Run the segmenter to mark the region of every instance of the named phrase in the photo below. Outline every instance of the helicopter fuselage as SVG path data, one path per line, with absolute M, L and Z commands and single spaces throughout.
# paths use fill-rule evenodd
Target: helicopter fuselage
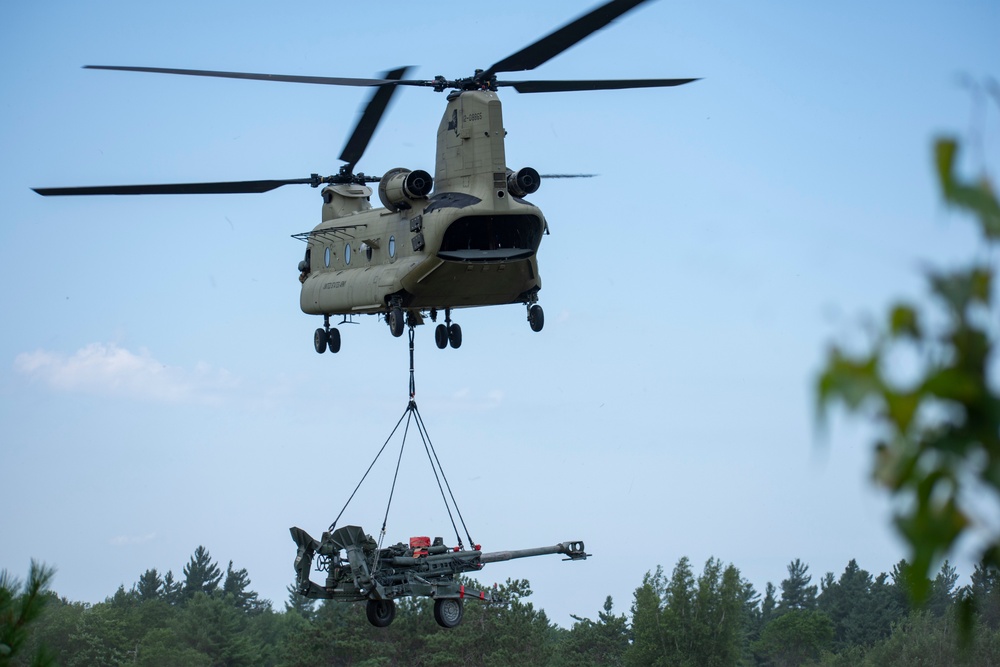
M 306 259 L 300 264 L 302 286 L 300 304 L 304 313 L 329 316 L 388 312 L 395 305 L 408 312 L 536 301 L 540 283 L 536 254 L 547 225 L 540 209 L 523 199 L 525 191 L 509 178 L 515 173 L 506 166 L 501 105 L 495 91 L 463 91 L 452 94 L 438 131 L 434 194 L 427 195 L 408 181 L 417 173 L 395 168 L 380 180 L 379 195 L 384 207 L 372 208 L 369 200 L 373 190 L 364 184 L 343 184 L 324 187 L 323 222 L 310 232 L 297 236 L 307 241 Z

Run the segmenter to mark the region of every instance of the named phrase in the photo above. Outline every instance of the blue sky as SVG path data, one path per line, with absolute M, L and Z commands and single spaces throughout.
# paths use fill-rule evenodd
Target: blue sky
M 417 402 L 473 535 L 488 551 L 583 539 L 595 557 L 579 564 L 544 558 L 488 566 L 480 579 L 530 578 L 534 602 L 565 626 L 574 614 L 594 617 L 608 594 L 624 612 L 645 572 L 689 556 L 698 570 L 710 555 L 735 564 L 758 589 L 781 580 L 794 557 L 808 563 L 815 579 L 855 558 L 868 571 L 885 572 L 906 552 L 890 530 L 890 503 L 871 483 L 867 428 L 837 419 L 825 440 L 816 434 L 812 386 L 828 342 L 861 340 L 866 320 L 895 299 L 921 293 L 920 268 L 980 255 L 971 227 L 939 204 L 930 166 L 931 141 L 940 131 L 981 137 L 964 166 L 996 165 L 998 125 L 995 110 L 977 125 L 974 98 L 960 80 L 997 76 L 996 3 L 700 3 L 653 1 L 523 78 L 704 77 L 675 89 L 534 95 L 502 91 L 509 167 L 599 174 L 598 179 L 546 182 L 534 197 L 553 229 L 539 250 L 546 329 L 531 333 L 520 305 L 461 311 L 462 349 L 437 351 L 429 326 L 417 330 Z M 294 185 L 262 195 L 44 199 L 29 187 L 284 178 L 331 172 L 367 94 L 357 89 L 81 70 L 86 63 L 365 77 L 402 65 L 417 65 L 413 77 L 466 76 L 503 58 L 594 6 L 586 3 L 509 1 L 498 10 L 398 2 L 305 12 L 269 3 L 5 3 L 0 10 L 0 58 L 6 65 L 0 107 L 0 269 L 4 326 L 0 330 L 0 504 L 0 566 L 24 573 L 31 557 L 58 566 L 54 589 L 71 599 L 96 602 L 152 567 L 178 573 L 198 545 L 250 572 L 254 588 L 280 605 L 293 575 L 289 525 L 318 534 L 331 522 L 407 405 L 407 349 L 374 317 L 344 328 L 341 354 L 317 356 L 310 340 L 319 320 L 299 312 L 296 267 L 304 247 L 290 236 L 319 222 L 319 192 Z M 433 170 L 435 132 L 445 99 L 425 89 L 401 90 L 358 168 L 376 175 L 396 166 Z M 424 454 L 410 441 L 387 539 L 450 534 Z M 381 523 L 391 469 L 377 468 L 343 518 L 375 532 Z

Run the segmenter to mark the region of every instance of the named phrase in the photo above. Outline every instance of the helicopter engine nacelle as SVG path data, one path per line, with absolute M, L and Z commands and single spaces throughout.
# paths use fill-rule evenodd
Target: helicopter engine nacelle
M 540 176 L 536 170 L 530 167 L 525 167 L 515 171 L 508 170 L 507 177 L 507 187 L 510 194 L 516 197 L 522 197 L 533 193 L 538 190 L 540 183 Z
M 396 211 L 411 208 L 411 201 L 427 198 L 432 188 L 433 180 L 428 172 L 421 170 L 412 171 L 402 168 L 396 168 L 389 171 L 380 179 L 378 191 L 379 197 L 383 205 L 391 211 Z

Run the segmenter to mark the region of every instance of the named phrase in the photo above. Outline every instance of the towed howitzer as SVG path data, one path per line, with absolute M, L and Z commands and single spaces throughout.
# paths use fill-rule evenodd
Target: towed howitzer
M 298 548 L 294 564 L 298 593 L 312 599 L 328 599 L 348 601 L 365 601 L 368 620 L 377 627 L 387 627 L 395 617 L 395 597 L 422 596 L 434 599 L 434 618 L 444 628 L 455 628 L 462 620 L 464 599 L 468 597 L 486 601 L 495 601 L 489 591 L 468 591 L 455 577 L 461 573 L 478 571 L 487 563 L 552 554 L 563 554 L 566 560 L 582 560 L 588 557 L 582 541 L 566 542 L 546 547 L 490 552 L 482 552 L 477 544 L 474 549 L 445 546 L 442 538 L 411 537 L 409 546 L 401 543 L 380 549 L 374 539 L 357 526 L 346 526 L 324 533 L 321 540 L 316 540 L 301 528 L 293 527 L 290 532 Z M 328 572 L 324 586 L 309 579 L 316 556 L 316 570 Z

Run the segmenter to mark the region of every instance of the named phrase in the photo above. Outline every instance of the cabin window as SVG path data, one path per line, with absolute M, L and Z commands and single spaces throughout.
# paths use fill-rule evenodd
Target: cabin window
M 325 248 L 324 259 L 325 267 L 329 268 L 331 260 L 331 249 L 329 246 Z
M 394 258 L 395 254 L 395 240 L 394 236 L 390 236 L 388 244 L 388 252 L 390 258 Z
M 349 243 L 345 247 L 345 264 L 350 264 L 351 258 L 351 247 Z
M 373 249 L 370 245 L 366 245 L 366 249 L 365 251 L 366 255 L 366 259 L 370 262 L 372 258 L 373 254 Z

